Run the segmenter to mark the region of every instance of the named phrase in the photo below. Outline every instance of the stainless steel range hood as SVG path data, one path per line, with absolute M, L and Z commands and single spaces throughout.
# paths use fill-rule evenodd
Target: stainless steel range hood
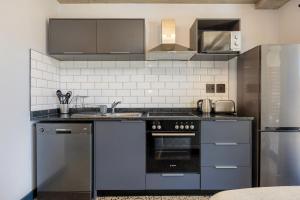
M 161 25 L 161 44 L 147 52 L 146 57 L 147 60 L 190 60 L 190 58 L 197 52 L 190 49 L 179 44 L 176 44 L 176 29 L 175 20 L 171 19 L 163 19 Z

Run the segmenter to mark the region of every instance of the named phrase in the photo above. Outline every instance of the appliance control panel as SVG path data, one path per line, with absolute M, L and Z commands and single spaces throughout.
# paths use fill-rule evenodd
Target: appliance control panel
M 147 131 L 174 131 L 178 132 L 183 131 L 197 131 L 199 128 L 199 121 L 189 120 L 150 120 L 152 121 L 147 121 Z
M 231 50 L 234 51 L 241 51 L 241 32 L 239 31 L 232 31 L 231 34 Z

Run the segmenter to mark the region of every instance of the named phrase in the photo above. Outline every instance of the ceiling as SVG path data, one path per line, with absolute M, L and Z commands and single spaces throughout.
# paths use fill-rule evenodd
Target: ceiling
M 277 9 L 279 8 L 289 1 L 290 0 L 59 0 L 57 1 L 63 4 L 71 4 L 92 3 L 158 3 L 173 4 L 177 3 L 188 4 L 255 4 L 257 9 Z

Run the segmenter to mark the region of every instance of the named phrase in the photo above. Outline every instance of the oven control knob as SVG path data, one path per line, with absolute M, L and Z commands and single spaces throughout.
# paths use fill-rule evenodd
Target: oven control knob
M 193 130 L 195 128 L 194 125 L 190 125 L 190 129 Z
M 157 125 L 157 129 L 160 130 L 162 128 L 161 125 Z
M 175 125 L 175 129 L 178 130 L 179 129 L 179 125 Z
M 152 125 L 152 129 L 155 130 L 156 129 L 156 125 Z
M 185 125 L 185 129 L 188 130 L 189 129 L 189 125 Z
M 184 129 L 184 125 L 180 125 L 180 129 L 183 130 Z

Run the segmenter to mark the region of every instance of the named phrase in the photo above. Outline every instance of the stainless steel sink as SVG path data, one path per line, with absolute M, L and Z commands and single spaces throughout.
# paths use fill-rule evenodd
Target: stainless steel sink
M 72 115 L 71 117 L 74 118 L 138 118 L 142 116 L 142 113 L 134 112 L 118 113 L 108 113 L 103 115 L 99 113 L 93 112 L 95 113 L 77 113 Z

